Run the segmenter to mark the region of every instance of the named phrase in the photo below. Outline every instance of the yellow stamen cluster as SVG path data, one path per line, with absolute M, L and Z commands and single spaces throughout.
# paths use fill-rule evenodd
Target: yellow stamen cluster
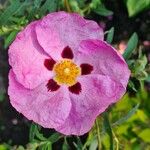
M 59 62 L 56 64 L 55 65 L 53 69 L 54 73 L 55 71 L 55 75 L 54 79 L 59 85 L 66 84 L 66 85 L 71 86 L 75 84 L 76 84 L 77 80 L 77 77 L 81 74 L 81 70 L 80 67 L 75 64 L 72 60 L 68 59 L 63 59 L 63 60 Z

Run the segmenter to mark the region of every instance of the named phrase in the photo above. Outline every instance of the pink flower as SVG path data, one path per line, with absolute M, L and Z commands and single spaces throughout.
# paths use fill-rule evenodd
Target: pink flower
M 90 130 L 97 116 L 104 111 L 109 105 L 118 101 L 125 92 L 130 73 L 127 65 L 121 55 L 107 43 L 103 41 L 103 30 L 93 21 L 86 20 L 77 14 L 70 14 L 63 12 L 56 12 L 48 15 L 41 20 L 29 24 L 23 31 L 19 33 L 9 49 L 9 62 L 12 68 L 9 74 L 9 85 L 8 92 L 10 97 L 10 101 L 14 108 L 28 118 L 46 128 L 52 128 L 66 135 L 82 135 Z

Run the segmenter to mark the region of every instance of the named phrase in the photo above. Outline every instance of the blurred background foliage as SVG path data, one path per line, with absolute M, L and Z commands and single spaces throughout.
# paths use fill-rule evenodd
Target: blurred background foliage
M 104 150 L 150 150 L 150 72 L 150 23 L 150 0 L 1 0 L 0 3 L 0 150 L 60 150 L 97 150 L 95 149 Z M 73 136 L 65 136 L 58 133 L 53 130 L 44 129 L 30 121 L 26 120 L 23 116 L 19 114 L 10 106 L 7 94 L 7 87 L 8 85 L 7 76 L 9 68 L 7 54 L 7 48 L 15 38 L 16 34 L 32 21 L 41 18 L 50 12 L 61 11 L 61 10 L 69 12 L 76 12 L 85 17 L 96 21 L 105 29 L 105 40 L 109 43 L 116 47 L 126 60 L 131 71 L 131 77 L 128 86 L 127 92 L 121 100 L 113 106 L 108 108 L 108 110 L 98 117 L 92 130 L 87 134 L 81 137 Z

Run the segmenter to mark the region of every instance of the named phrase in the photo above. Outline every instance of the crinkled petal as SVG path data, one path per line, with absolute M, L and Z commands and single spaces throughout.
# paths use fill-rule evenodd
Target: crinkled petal
M 103 41 L 99 40 L 85 40 L 80 43 L 79 51 L 77 55 L 77 59 L 75 60 L 78 65 L 86 63 L 92 65 L 93 67 L 93 71 L 90 73 L 95 74 L 107 75 L 108 76 L 114 80 L 120 83 L 125 87 L 127 86 L 128 80 L 130 75 L 130 71 L 128 68 L 128 66 L 121 55 L 110 45 Z
M 95 120 L 98 115 L 104 111 L 111 104 L 115 102 L 120 99 L 120 98 L 125 92 L 125 88 L 119 83 L 113 80 L 108 76 L 98 75 L 86 75 L 88 76 L 83 76 L 78 79 L 80 84 L 81 84 L 82 89 L 79 95 L 70 93 L 70 97 L 72 105 L 71 109 L 70 114 L 63 125 L 57 128 L 56 130 L 66 135 L 71 135 L 69 134 L 78 135 L 82 135 L 89 131 L 93 125 Z
M 62 87 L 58 90 L 55 92 L 51 92 L 47 90 L 46 83 L 42 84 L 38 87 L 32 90 L 27 89 L 20 84 L 16 79 L 16 77 L 12 70 L 11 70 L 9 74 L 9 85 L 8 92 L 12 106 L 19 112 L 21 113 L 30 120 L 32 120 L 37 123 L 46 128 L 55 128 L 59 126 L 65 121 L 69 114 L 71 107 L 71 103 L 68 92 Z
M 104 35 L 102 30 L 97 23 L 93 21 L 87 20 L 83 18 L 77 14 L 73 13 L 71 14 L 64 12 L 57 12 L 53 13 L 52 13 L 43 18 L 41 22 L 38 24 L 36 28 L 37 38 L 40 44 L 43 48 L 53 59 L 58 60 L 60 59 L 61 55 L 61 53 L 64 47 L 68 46 L 73 50 L 74 54 L 78 48 L 79 44 L 82 40 L 89 39 L 99 39 L 103 40 Z
M 36 87 L 43 82 L 47 80 L 51 77 L 52 77 L 52 73 L 44 66 L 44 60 L 48 58 L 50 58 L 43 50 L 39 45 L 36 38 L 35 31 L 35 25 L 39 23 L 40 22 L 34 22 L 30 24 L 25 28 L 25 29 L 18 34 L 15 40 L 11 45 L 9 49 L 9 63 L 12 67 L 13 71 L 15 74 L 17 79 L 23 86 L 27 88 L 32 89 Z

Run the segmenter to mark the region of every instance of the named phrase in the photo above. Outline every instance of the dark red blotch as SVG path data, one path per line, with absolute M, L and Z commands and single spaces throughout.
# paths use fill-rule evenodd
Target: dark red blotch
M 63 57 L 61 58 L 73 59 L 74 56 L 73 55 L 72 49 L 68 46 L 66 46 L 63 50 L 61 56 Z
M 80 66 L 81 68 L 81 74 L 84 75 L 90 74 L 93 70 L 93 66 L 92 66 L 89 64 L 83 63 L 85 64 L 81 64 Z
M 50 59 L 45 59 L 44 64 L 44 65 L 48 70 L 52 70 L 56 62 L 54 61 L 56 60 Z
M 61 87 L 52 79 L 50 79 L 47 84 L 46 87 L 47 85 L 48 91 L 56 91 Z
M 81 85 L 78 81 L 75 85 L 68 87 L 69 91 L 75 94 L 79 94 L 80 93 L 82 89 L 81 90 Z

